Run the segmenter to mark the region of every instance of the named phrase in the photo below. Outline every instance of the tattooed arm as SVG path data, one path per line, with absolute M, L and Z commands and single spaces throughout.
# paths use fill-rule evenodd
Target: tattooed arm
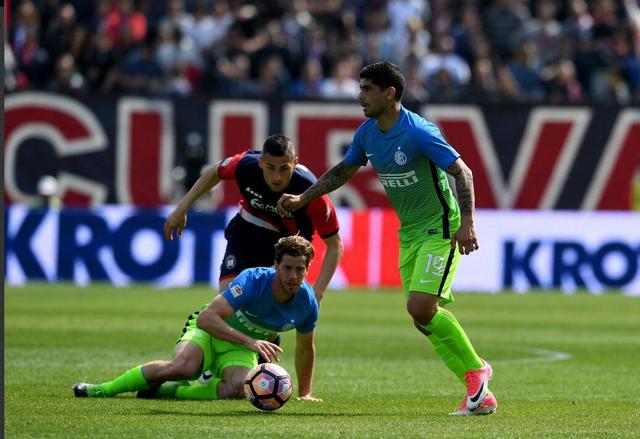
M 348 166 L 344 160 L 331 168 L 322 175 L 319 180 L 300 195 L 283 194 L 278 202 L 278 208 L 288 211 L 292 211 L 300 208 L 317 198 L 338 188 L 345 184 L 358 170 L 360 166 Z
M 460 254 L 468 254 L 478 249 L 479 245 L 473 218 L 475 207 L 475 202 L 473 180 L 473 173 L 460 157 L 455 162 L 448 167 L 445 171 L 454 178 L 458 201 L 461 212 L 461 226 L 452 238 L 451 244 L 454 249 L 457 244 Z

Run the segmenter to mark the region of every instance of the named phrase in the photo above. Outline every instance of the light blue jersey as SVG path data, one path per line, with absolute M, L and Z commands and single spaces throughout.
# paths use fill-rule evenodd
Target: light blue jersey
M 226 290 L 221 293 L 233 308 L 236 313 L 226 321 L 229 325 L 255 339 L 268 339 L 277 332 L 282 332 L 294 329 L 301 333 L 308 333 L 314 329 L 318 318 L 318 305 L 312 286 L 305 280 L 291 300 L 285 303 L 277 303 L 273 295 L 272 284 L 276 274 L 275 268 L 256 267 L 244 270 L 231 282 Z
M 367 120 L 357 129 L 344 160 L 350 166 L 364 166 L 370 161 L 392 204 L 399 218 L 401 225 L 399 232 L 401 246 L 425 240 L 431 234 L 447 240 L 460 226 L 460 209 L 448 183 L 447 175 L 443 170 L 450 166 L 460 155 L 453 147 L 446 142 L 437 126 L 418 115 L 401 107 L 399 118 L 391 129 L 385 133 L 380 130 L 374 117 Z

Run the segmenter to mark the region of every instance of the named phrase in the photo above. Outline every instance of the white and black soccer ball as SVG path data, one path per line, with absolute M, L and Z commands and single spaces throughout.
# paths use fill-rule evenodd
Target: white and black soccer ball
M 293 387 L 291 378 L 285 369 L 278 365 L 273 363 L 264 363 L 257 366 L 251 370 L 248 374 L 244 384 L 244 391 L 246 398 L 256 407 L 262 410 L 271 411 L 278 409 L 284 405 L 289 399 L 293 391 Z

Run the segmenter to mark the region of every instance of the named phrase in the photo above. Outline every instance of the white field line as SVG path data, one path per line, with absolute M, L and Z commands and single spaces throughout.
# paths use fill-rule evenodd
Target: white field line
M 573 357 L 570 353 L 537 348 L 518 348 L 518 350 L 529 352 L 536 356 L 521 358 L 498 360 L 492 360 L 491 363 L 500 364 L 521 364 L 542 363 L 562 361 L 568 360 Z

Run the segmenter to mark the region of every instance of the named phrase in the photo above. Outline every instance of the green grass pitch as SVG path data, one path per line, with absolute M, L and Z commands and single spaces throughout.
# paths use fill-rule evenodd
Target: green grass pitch
M 640 299 L 612 293 L 596 296 L 582 293 L 570 296 L 549 293 L 484 295 L 460 293 L 451 309 L 462 323 L 479 353 L 491 361 L 496 372 L 491 386 L 499 401 L 498 413 L 492 416 L 453 418 L 446 415 L 460 403 L 465 390 L 436 357 L 427 341 L 414 329 L 405 310 L 401 292 L 329 292 L 323 303 L 316 339 L 317 353 L 314 394 L 324 399 L 322 403 L 291 401 L 274 413 L 260 412 L 245 401 L 198 402 L 136 399 L 132 393 L 101 400 L 74 399 L 71 388 L 76 381 L 98 382 L 112 378 L 126 369 L 149 360 L 170 358 L 174 342 L 188 314 L 214 295 L 208 288 L 157 290 L 147 286 L 120 288 L 99 285 L 83 288 L 66 285 L 33 284 L 23 288 L 5 288 L 4 389 L 4 437 L 116 437 L 120 438 L 165 437 L 318 437 L 400 437 L 639 437 L 640 425 Z M 281 364 L 293 374 L 293 333 L 284 335 Z

